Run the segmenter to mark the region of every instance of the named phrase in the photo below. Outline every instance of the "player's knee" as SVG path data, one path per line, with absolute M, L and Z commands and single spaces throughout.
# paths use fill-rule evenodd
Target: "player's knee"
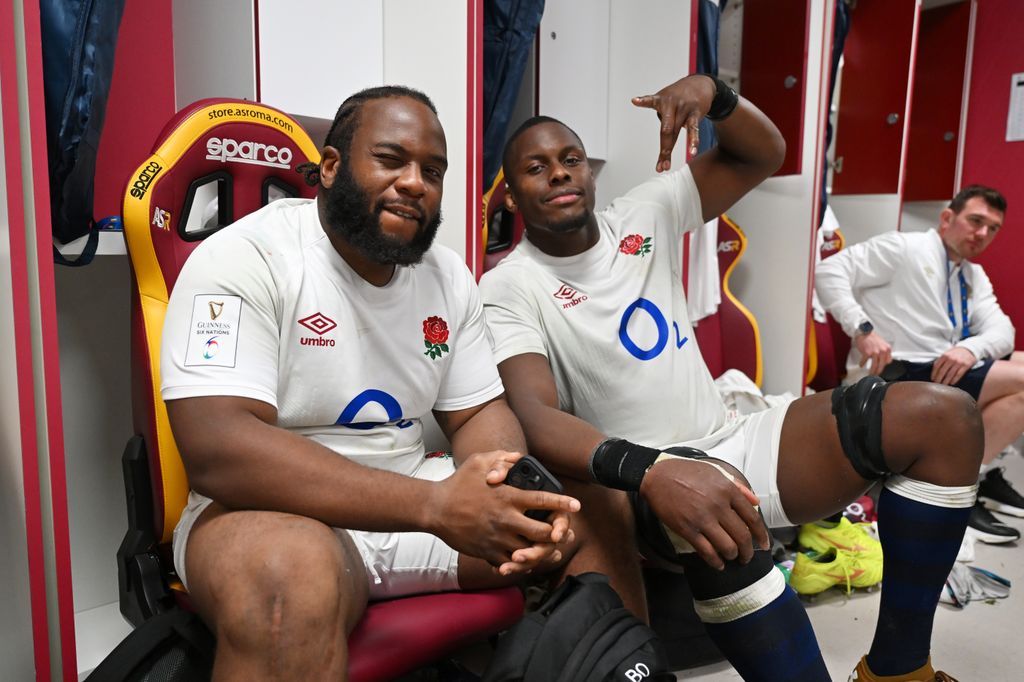
M 834 389 L 832 396 L 832 408 L 842 449 L 855 471 L 866 480 L 880 479 L 892 473 L 902 472 L 922 457 L 940 456 L 948 459 L 950 468 L 976 473 L 982 453 L 984 432 L 979 411 L 974 400 L 964 391 L 939 384 L 925 382 L 887 383 L 878 377 L 868 376 L 852 385 Z
M 348 630 L 352 601 L 365 602 L 365 595 L 353 588 L 354 582 L 346 578 L 358 567 L 348 566 L 338 538 L 329 527 L 311 520 L 297 520 L 286 528 L 260 539 L 261 551 L 254 550 L 251 559 L 233 580 L 223 586 L 217 617 L 218 635 L 248 642 L 251 647 L 272 649 L 285 646 L 295 646 L 297 642 L 314 642 L 344 634 Z
M 948 386 L 928 384 L 927 388 L 933 393 L 929 399 L 935 403 L 933 408 L 938 414 L 937 422 L 943 428 L 937 429 L 938 435 L 932 439 L 948 454 L 950 444 L 955 444 L 956 449 L 964 453 L 961 458 L 964 467 L 971 473 L 976 473 L 981 463 L 984 449 L 984 426 L 981 412 L 975 400 L 965 392 Z
M 886 412 L 886 428 L 894 431 L 890 440 L 913 445 L 902 448 L 914 458 L 934 458 L 942 461 L 945 468 L 962 473 L 965 479 L 976 477 L 984 449 L 984 429 L 981 413 L 974 399 L 964 391 L 940 384 L 916 383 L 900 384 L 898 398 Z M 899 453 L 893 453 L 893 470 L 902 471 L 904 465 Z
M 1014 411 L 1019 415 L 1024 412 L 1024 389 L 1007 396 L 1013 406 Z
M 707 461 L 708 461 L 717 465 L 722 469 L 730 473 L 735 478 L 735 482 L 741 483 L 748 488 L 752 488 L 751 484 L 741 472 L 737 468 L 725 461 L 710 456 Z

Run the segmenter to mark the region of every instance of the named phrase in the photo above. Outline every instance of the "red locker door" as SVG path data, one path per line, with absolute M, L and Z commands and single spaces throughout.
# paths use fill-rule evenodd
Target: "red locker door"
M 835 158 L 837 166 L 832 189 L 833 194 L 891 194 L 898 193 L 909 76 L 911 70 L 914 26 L 918 10 L 918 0 L 860 0 L 851 14 L 851 27 L 845 43 L 838 118 L 835 136 Z
M 963 100 L 963 89 L 971 9 L 969 0 L 922 11 L 918 36 L 918 47 L 914 76 L 904 201 L 947 200 L 955 193 L 956 160 Z
M 782 133 L 787 145 L 785 160 L 775 175 L 799 174 L 801 170 L 801 146 L 803 131 L 804 98 L 806 90 L 807 27 L 809 0 L 747 0 L 743 7 L 743 24 L 742 57 L 740 72 L 740 88 L 744 96 L 756 104 L 776 125 Z

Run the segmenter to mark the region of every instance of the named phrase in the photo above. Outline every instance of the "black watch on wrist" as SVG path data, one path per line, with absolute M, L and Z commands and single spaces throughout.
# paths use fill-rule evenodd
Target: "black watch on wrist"
M 869 321 L 866 320 L 858 325 L 857 329 L 858 335 L 865 335 L 869 334 L 873 332 L 874 328 L 873 324 Z

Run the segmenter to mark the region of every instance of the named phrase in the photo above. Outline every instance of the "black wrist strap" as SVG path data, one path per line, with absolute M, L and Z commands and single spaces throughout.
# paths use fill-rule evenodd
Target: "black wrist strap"
M 739 97 L 737 93 L 728 85 L 723 81 L 709 74 L 705 74 L 714 81 L 716 88 L 716 93 L 706 117 L 710 120 L 715 122 L 723 120 L 733 113 L 738 103 Z
M 604 486 L 629 491 L 638 491 L 645 474 L 661 453 L 659 450 L 635 444 L 622 439 L 611 438 L 602 442 L 595 448 L 590 461 L 590 471 L 595 481 Z

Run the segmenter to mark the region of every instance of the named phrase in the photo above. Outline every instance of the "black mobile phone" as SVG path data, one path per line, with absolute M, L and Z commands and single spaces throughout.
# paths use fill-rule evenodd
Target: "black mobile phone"
M 506 476 L 506 484 L 525 490 L 541 490 L 560 494 L 564 491 L 561 483 L 535 458 L 529 455 L 525 455 L 516 462 Z M 528 510 L 525 514 L 528 518 L 543 521 L 549 516 L 551 510 Z

